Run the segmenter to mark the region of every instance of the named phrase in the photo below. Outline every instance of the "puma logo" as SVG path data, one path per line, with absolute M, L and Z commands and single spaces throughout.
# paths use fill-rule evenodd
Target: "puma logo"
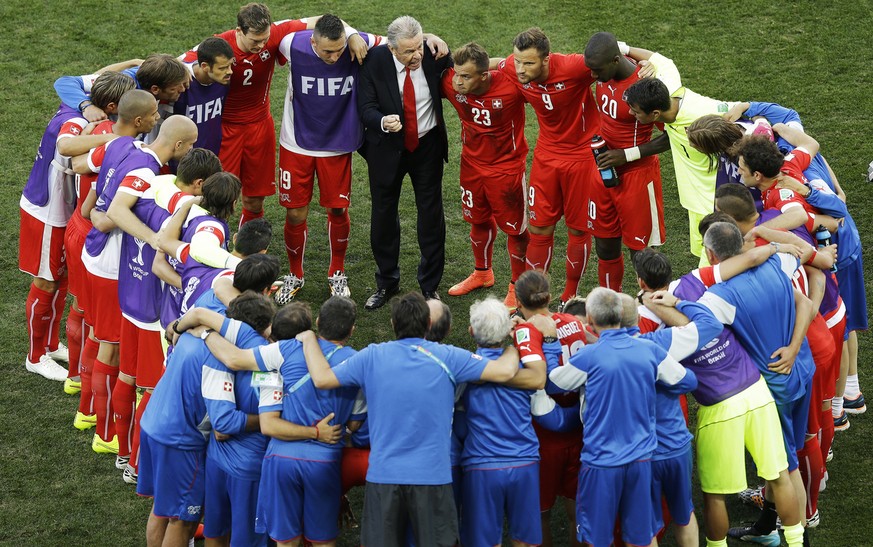
M 610 91 L 614 98 L 615 93 L 617 90 L 611 84 L 607 84 L 607 87 Z
M 646 244 L 646 238 L 644 237 L 634 237 L 634 239 L 639 241 L 644 244 Z
M 251 60 L 247 59 L 243 59 L 243 63 L 246 64 L 248 64 L 254 66 L 253 62 Z
M 338 194 L 339 197 L 348 201 L 350 201 L 350 199 L 348 195 L 346 194 Z
M 507 222 L 505 222 L 505 224 L 514 230 L 517 230 L 517 226 L 518 222 L 513 223 Z
M 295 255 L 297 255 L 299 252 L 301 247 L 293 248 L 293 249 L 289 247 L 286 246 L 286 250 L 291 253 Z

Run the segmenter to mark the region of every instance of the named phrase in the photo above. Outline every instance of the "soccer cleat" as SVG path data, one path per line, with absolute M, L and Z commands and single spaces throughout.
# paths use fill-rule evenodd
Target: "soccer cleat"
M 816 509 L 812 516 L 807 519 L 807 528 L 814 528 L 820 525 L 821 519 L 820 513 L 818 509 Z
M 304 285 L 304 280 L 292 274 L 288 274 L 280 279 L 273 283 L 273 287 L 277 287 L 274 297 L 275 302 L 281 306 L 288 304 L 296 295 Z
M 115 462 L 115 467 L 120 470 L 125 470 L 128 466 L 129 460 L 130 460 L 129 456 L 121 456 L 117 455 Z
M 350 290 L 348 286 L 348 278 L 344 272 L 338 270 L 332 275 L 328 277 L 328 280 L 331 296 L 340 296 L 350 298 Z
M 69 372 L 45 353 L 35 364 L 26 359 L 25 364 L 26 370 L 40 375 L 48 379 L 62 382 L 66 380 Z
M 760 534 L 754 526 L 749 526 L 733 527 L 728 530 L 728 536 L 745 542 L 763 545 L 770 547 L 779 547 L 781 544 L 781 539 L 778 532 L 774 530 L 767 534 Z
M 448 291 L 449 296 L 460 296 L 465 295 L 477 289 L 490 287 L 494 285 L 495 281 L 492 269 L 486 270 L 476 270 L 469 276 L 465 279 L 451 287 Z
M 834 418 L 834 427 L 835 431 L 845 431 L 850 428 L 850 424 L 847 413 L 844 409 L 839 416 Z
M 505 307 L 511 312 L 514 312 L 518 306 L 516 297 L 515 292 L 515 283 L 509 283 L 508 290 L 504 302 Z
M 752 505 L 760 509 L 764 508 L 763 507 L 764 502 L 763 487 L 759 485 L 758 487 L 745 489 L 738 494 L 741 502 L 747 505 Z
M 95 433 L 92 442 L 92 449 L 95 453 L 102 454 L 118 454 L 118 443 L 117 436 L 115 436 L 108 442 L 101 439 L 99 435 Z
M 66 394 L 73 395 L 81 393 L 81 379 L 65 378 L 63 389 Z
M 831 462 L 834 458 L 834 453 L 833 446 L 831 446 L 828 451 L 826 459 L 826 463 L 827 463 Z
M 69 362 L 69 352 L 67 347 L 63 343 L 59 342 L 57 349 L 53 351 L 47 352 L 47 355 L 54 360 L 57 361 Z
M 77 411 L 74 420 L 73 425 L 75 428 L 83 431 L 92 428 L 96 426 L 96 415 L 86 415 L 81 412 Z
M 865 400 L 863 394 L 859 393 L 857 397 L 853 399 L 845 398 L 844 396 L 844 401 L 843 408 L 846 413 L 856 415 L 862 414 L 866 411 L 866 407 Z
M 127 464 L 124 468 L 122 476 L 123 481 L 128 484 L 136 485 L 138 481 L 138 474 L 131 465 Z

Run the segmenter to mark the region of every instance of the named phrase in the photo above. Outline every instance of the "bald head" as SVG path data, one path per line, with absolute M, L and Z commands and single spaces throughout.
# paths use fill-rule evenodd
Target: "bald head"
M 621 55 L 616 37 L 612 33 L 606 32 L 598 32 L 590 38 L 584 52 L 585 57 L 591 57 L 595 58 L 599 61 L 605 61 Z
M 622 293 L 619 297 L 622 307 L 621 327 L 625 328 L 637 326 L 639 318 L 638 315 L 637 302 L 630 295 Z
M 168 118 L 161 124 L 159 133 L 154 145 L 155 148 L 165 150 L 171 154 L 172 159 L 179 160 L 187 154 L 192 148 L 198 136 L 198 132 L 196 124 L 186 116 L 178 115 L 173 115 Z
M 440 342 L 447 336 L 451 327 L 451 320 L 452 320 L 450 308 L 442 301 L 435 299 L 430 299 L 427 303 L 430 313 L 430 325 L 425 336 L 426 339 L 431 341 Z
M 133 123 L 136 118 L 145 118 L 151 115 L 157 109 L 157 102 L 154 96 L 150 93 L 146 91 L 138 89 L 134 89 L 126 92 L 122 95 L 118 105 L 118 115 L 120 120 L 129 123 Z

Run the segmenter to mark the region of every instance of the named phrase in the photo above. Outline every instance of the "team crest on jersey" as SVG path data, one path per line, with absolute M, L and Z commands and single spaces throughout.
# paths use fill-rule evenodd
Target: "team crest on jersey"
M 456 100 L 458 103 L 465 104 L 467 103 L 467 99 L 466 95 L 458 93 L 456 95 Z
M 532 87 L 530 83 L 526 83 L 522 85 L 523 89 L 530 89 Z
M 783 201 L 792 199 L 795 195 L 793 191 L 789 189 L 781 189 L 780 188 L 779 193 L 780 200 L 784 200 Z
M 502 107 L 502 99 L 493 99 L 492 102 L 492 108 L 495 109 L 501 109 Z
M 516 343 L 519 344 L 530 341 L 530 334 L 528 328 L 520 328 L 515 330 Z
M 277 402 L 282 400 L 282 391 L 274 390 L 272 396 L 273 401 Z
M 792 151 L 792 153 L 787 154 L 784 158 L 785 163 L 786 162 L 789 162 L 795 158 L 795 156 Z
M 146 182 L 141 179 L 137 177 L 138 178 L 135 178 L 131 184 L 134 189 L 139 190 L 143 188 L 146 184 Z
M 559 82 L 554 85 L 554 86 L 556 90 L 561 90 L 565 89 L 566 86 L 564 82 Z
M 233 390 L 233 385 L 230 381 L 225 381 L 223 384 L 223 390 L 226 392 L 232 392 Z
M 263 50 L 263 51 L 259 53 L 259 56 L 262 61 L 266 61 L 270 59 L 271 56 L 269 51 L 267 50 Z
M 471 357 L 477 360 L 481 360 L 480 361 L 484 360 L 482 356 L 476 354 L 472 354 L 472 356 Z
M 70 128 L 70 133 L 74 135 L 79 135 L 81 131 L 79 127 L 74 126 Z

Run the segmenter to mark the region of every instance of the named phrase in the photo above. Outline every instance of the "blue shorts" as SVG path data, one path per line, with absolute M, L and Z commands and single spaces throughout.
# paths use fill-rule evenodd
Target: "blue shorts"
M 463 477 L 463 498 L 460 530 L 461 542 L 465 547 L 493 546 L 502 544 L 504 516 L 509 520 L 509 537 L 514 540 L 533 545 L 542 544 L 541 518 L 539 508 L 539 501 L 536 494 L 539 490 L 539 462 L 519 463 L 517 467 L 487 468 L 473 466 L 464 468 Z
M 864 279 L 863 261 L 860 253 L 858 258 L 846 266 L 840 267 L 836 273 L 840 294 L 846 307 L 846 334 L 855 330 L 868 330 L 867 306 Z
M 258 495 L 259 480 L 247 480 L 236 478 L 226 472 L 211 457 L 206 457 L 206 481 L 205 490 L 207 502 L 204 511 L 204 537 L 215 538 L 231 535 L 231 546 L 267 547 L 267 537 L 265 533 L 257 534 L 254 530 Z
M 456 466 L 452 466 L 452 487 L 456 508 L 458 512 L 458 516 L 460 519 L 460 510 L 462 506 L 463 476 L 462 466 L 458 465 Z
M 654 528 L 654 509 L 652 505 L 652 475 L 651 462 L 647 460 L 633 462 L 619 467 L 605 468 L 588 467 L 583 461 L 580 472 L 576 501 L 577 539 L 594 547 L 609 547 L 614 542 L 614 528 L 617 516 L 621 518 L 622 539 L 627 543 L 634 545 L 649 545 L 657 532 Z
M 655 515 L 656 529 L 659 530 L 664 527 L 661 497 L 665 499 L 674 523 L 680 526 L 687 526 L 690 522 L 690 517 L 693 512 L 692 489 L 691 481 L 693 464 L 692 457 L 692 446 L 689 442 L 684 453 L 667 459 L 652 461 L 652 505 Z
M 791 472 L 797 469 L 800 464 L 796 452 L 805 446 L 811 391 L 811 381 L 806 387 L 806 392 L 803 397 L 789 403 L 776 405 L 781 425 L 788 464 L 788 471 Z
M 154 498 L 153 512 L 157 517 L 178 519 L 190 522 L 200 522 L 205 495 L 205 449 L 196 451 L 180 450 L 150 439 L 147 433 L 143 430 L 140 439 L 140 457 L 137 494 Z
M 278 542 L 287 542 L 302 536 L 313 542 L 329 542 L 339 535 L 338 522 L 341 495 L 341 468 L 339 460 L 331 462 L 307 460 L 271 455 L 264 458 L 261 476 L 257 507 L 256 531 L 268 533 L 271 538 Z

